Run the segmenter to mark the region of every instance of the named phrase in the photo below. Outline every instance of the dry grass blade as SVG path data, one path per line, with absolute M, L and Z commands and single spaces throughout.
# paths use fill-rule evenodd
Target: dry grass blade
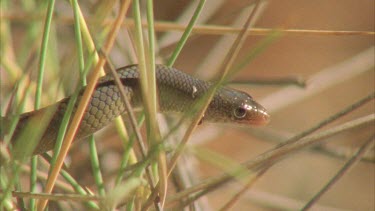
M 308 29 L 278 28 L 277 30 L 281 32 L 286 35 L 294 35 L 303 36 L 307 35 L 328 36 L 371 36 L 375 35 L 375 31 L 362 31 L 340 30 L 330 30 Z M 204 24 L 200 24 L 193 27 L 193 34 L 210 35 L 215 35 L 236 34 L 240 32 L 243 28 L 226 26 Z M 165 21 L 155 21 L 155 31 L 161 32 L 180 31 L 185 31 L 186 25 Z M 0 17 L 1 18 L 16 22 L 34 21 L 42 18 L 42 16 L 35 15 L 31 14 L 24 14 L 2 13 Z M 265 28 L 254 27 L 245 31 L 249 35 L 263 36 L 267 35 L 275 30 L 274 28 Z M 73 24 L 73 18 L 69 17 L 60 16 L 56 18 L 56 22 L 63 24 Z M 123 24 L 128 27 L 134 27 L 134 23 L 132 19 L 126 19 Z M 111 24 L 115 21 L 112 19 L 106 19 L 103 21 L 107 24 Z M 175 42 L 167 41 L 161 43 L 165 45 L 173 44 Z M 142 27 L 146 28 L 148 27 L 147 23 L 142 23 Z
M 150 144 L 152 148 L 158 148 L 158 146 L 161 142 L 161 137 L 159 127 L 157 123 L 156 116 L 156 90 L 155 73 L 154 58 L 146 60 L 146 55 L 148 55 L 148 58 L 154 57 L 154 52 L 149 52 L 145 47 L 143 34 L 141 24 L 141 18 L 139 0 L 133 2 L 133 9 L 135 26 L 135 43 L 138 62 L 138 70 L 140 74 L 140 80 L 142 99 L 144 109 L 146 117 L 147 132 L 147 136 Z M 166 156 L 164 150 L 157 150 L 157 165 L 156 163 L 158 169 L 157 173 L 159 181 L 159 185 L 157 187 L 159 194 L 160 198 L 160 202 L 155 202 L 156 209 L 162 209 L 164 202 L 168 185 L 167 181 L 167 173 Z M 149 39 L 153 39 L 153 32 L 152 30 L 148 32 L 151 33 Z M 148 16 L 150 16 L 150 13 L 152 9 L 148 9 Z M 152 46 L 153 41 L 154 40 L 149 40 Z M 153 46 L 149 47 L 153 49 Z M 155 185 L 153 181 L 153 186 Z
M 114 69 L 112 65 L 108 62 L 110 64 L 110 68 L 109 68 L 114 78 L 116 83 L 119 88 L 125 107 L 130 118 L 130 122 L 132 127 L 135 134 L 139 149 L 141 150 L 142 160 L 145 161 L 147 156 L 147 151 L 144 140 L 142 137 L 140 130 L 137 125 L 137 121 L 134 112 L 128 99 L 125 92 L 125 89 L 123 89 L 124 86 L 121 81 L 119 77 L 117 72 Z M 146 173 L 149 185 L 151 190 L 155 192 L 155 182 L 153 178 L 151 169 L 148 166 L 146 169 Z
M 267 171 L 269 167 L 267 167 L 258 172 L 253 176 L 249 178 L 248 177 L 248 182 L 244 185 L 242 189 L 231 198 L 220 210 L 221 211 L 229 210 L 232 209 L 235 204 L 239 199 L 242 195 L 246 193 L 256 181 L 258 179 Z
M 200 16 L 196 23 L 194 28 L 193 29 L 197 27 L 197 24 L 200 24 L 205 22 L 214 16 L 217 11 L 218 11 L 225 1 L 223 0 L 217 0 L 215 1 L 210 3 L 209 7 L 204 8 L 204 13 L 200 14 Z M 183 25 L 182 29 L 183 28 L 185 27 L 184 32 L 186 29 L 186 25 L 190 19 L 190 17 L 194 10 L 196 10 L 196 2 L 192 1 L 181 14 L 180 13 L 176 21 L 181 24 L 177 24 L 179 25 Z M 159 45 L 162 47 L 168 46 L 174 43 L 179 41 L 180 37 L 180 35 L 176 33 L 175 33 L 171 30 L 166 30 L 167 33 L 161 37 L 159 41 Z M 164 24 L 161 22 L 156 22 L 155 29 L 159 31 L 160 27 L 160 24 Z
M 278 145 L 277 148 L 280 148 L 286 145 L 289 145 L 312 133 L 316 131 L 326 125 L 340 118 L 358 108 L 362 106 L 375 98 L 375 92 L 361 99 L 357 102 L 351 105 L 339 112 L 334 115 L 333 115 L 314 126 L 305 131 L 302 132 L 286 141 L 285 142 Z
M 81 100 L 78 107 L 63 143 L 61 150 L 57 158 L 55 167 L 52 170 L 47 182 L 44 193 L 51 193 L 58 175 L 71 144 L 73 140 L 81 119 L 82 119 L 84 111 L 89 102 L 92 93 L 95 87 L 100 74 L 100 69 L 104 66 L 105 62 L 105 58 L 99 58 L 99 61 L 96 66 L 92 74 L 89 79 L 89 82 L 84 92 Z M 121 5 L 119 14 L 114 25 L 105 45 L 103 47 L 103 52 L 109 52 L 113 44 L 115 38 L 128 9 L 130 1 L 124 1 Z M 48 201 L 46 200 L 42 200 L 38 202 L 37 209 L 40 211 L 44 209 Z
M 198 75 L 202 76 L 204 78 L 210 78 L 217 69 L 219 69 L 221 64 L 216 61 L 223 61 L 226 55 L 222 49 L 227 49 L 231 47 L 231 43 L 236 39 L 234 35 L 226 36 L 222 36 L 218 42 L 210 49 L 210 51 L 205 60 L 203 60 L 196 71 Z M 249 8 L 241 10 L 237 17 L 233 22 L 232 25 L 236 26 L 241 26 L 244 21 L 246 20 L 248 11 L 254 10 L 254 5 L 251 5 Z M 257 20 L 262 16 L 263 12 L 268 5 L 267 1 L 261 1 L 259 8 L 257 13 L 253 19 L 254 19 L 247 30 L 253 28 Z
M 248 28 L 253 17 L 256 11 L 260 1 L 256 1 L 258 2 L 250 14 L 244 25 L 243 30 L 238 35 L 227 55 L 226 59 L 222 62 L 222 68 L 220 72 L 220 77 L 216 84 L 212 86 L 206 95 L 204 100 L 203 105 L 196 113 L 191 122 L 181 141 L 176 148 L 176 149 L 169 162 L 168 167 L 168 177 L 170 176 L 177 162 L 177 161 L 181 154 L 192 133 L 195 129 L 200 121 L 216 91 L 222 84 L 225 80 L 231 66 L 234 61 L 234 59 L 238 53 L 240 49 L 242 43 L 244 42 L 246 29 Z M 148 201 L 152 201 L 156 195 L 154 194 L 150 196 Z
M 170 160 L 168 167 L 168 175 L 170 175 L 173 169 L 177 162 L 178 158 L 182 152 L 182 151 L 190 137 L 192 133 L 200 121 L 206 110 L 208 105 L 219 86 L 224 82 L 229 71 L 236 56 L 240 49 L 242 41 L 244 43 L 244 35 L 246 30 L 249 26 L 252 19 L 256 11 L 260 1 L 258 2 L 250 14 L 244 26 L 242 31 L 238 34 L 237 38 L 233 44 L 222 64 L 222 68 L 220 72 L 220 78 L 216 84 L 211 88 L 205 101 L 204 107 L 196 114 L 183 138 L 181 142 L 177 147 L 174 154 Z
M 133 198 L 133 192 L 139 187 L 145 184 L 146 183 L 143 179 L 139 178 L 129 178 L 127 181 L 117 186 L 112 190 L 109 193 L 103 200 L 101 203 L 102 203 L 102 209 L 107 210 L 114 210 L 121 203 L 125 203 Z
M 375 162 L 373 148 L 364 153 L 365 141 L 374 134 L 373 127 L 375 120 L 374 106 L 375 48 L 374 1 L 341 0 L 339 5 L 329 1 L 215 0 L 176 1 L 170 0 L 122 1 L 57 1 L 52 10 L 53 1 L 21 0 L 0 0 L 0 107 L 1 111 L 0 152 L 0 210 L 35 209 L 35 202 L 49 201 L 47 210 L 161 210 L 165 198 L 164 210 L 298 210 L 304 207 L 319 210 L 374 210 Z M 59 158 L 65 166 L 58 170 L 54 167 L 54 157 L 58 157 L 65 130 L 71 123 L 69 108 L 61 125 L 53 124 L 60 128 L 54 151 L 38 157 L 38 165 L 28 159 L 23 163 L 13 158 L 18 154 L 30 153 L 37 140 L 36 133 L 49 123 L 38 119 L 25 123 L 25 112 L 51 105 L 59 105 L 60 100 L 83 96 L 85 73 L 95 78 L 94 67 L 101 66 L 107 60 L 107 70 L 139 63 L 145 92 L 142 97 L 130 93 L 128 100 L 133 107 L 143 101 L 146 113 L 128 111 L 104 128 L 94 133 L 95 140 L 75 140 L 70 148 L 64 149 L 68 154 Z M 269 124 L 260 128 L 204 121 L 198 126 L 190 125 L 192 118 L 200 121 L 202 102 L 182 113 L 165 112 L 164 84 L 160 90 L 155 87 L 154 63 L 173 67 L 196 78 L 210 82 L 221 81 L 214 88 L 225 86 L 246 92 L 264 107 L 272 117 Z M 122 15 L 119 8 L 140 3 L 138 11 Z M 258 7 L 247 28 L 243 27 L 254 7 Z M 112 108 L 98 111 L 103 119 Z M 106 50 L 110 39 L 116 37 L 111 50 Z M 52 193 L 43 193 L 43 189 L 46 182 Z M 24 130 L 19 129 L 24 123 L 31 125 Z M 76 113 L 78 103 L 70 102 Z M 116 102 L 123 102 L 116 91 Z M 121 29 L 117 32 L 111 31 L 115 25 Z M 180 148 L 175 155 L 176 146 L 182 141 Z M 52 168 L 55 175 L 47 176 Z M 203 97 L 202 101 L 210 101 L 209 97 Z M 80 122 L 75 118 L 73 126 Z M 101 67 L 100 76 L 105 74 Z M 58 177 L 53 183 L 52 176 Z M 21 140 L 16 137 L 22 133 Z M 166 175 L 173 169 L 171 176 Z
M 375 115 L 373 114 L 354 120 L 321 132 L 316 133 L 307 137 L 303 138 L 298 141 L 286 146 L 272 150 L 258 156 L 254 159 L 243 163 L 242 166 L 252 171 L 263 169 L 263 167 L 268 168 L 269 165 L 281 160 L 283 158 L 290 155 L 294 152 L 311 145 L 320 143 L 326 141 L 325 138 L 330 137 L 334 135 L 357 127 L 374 123 L 375 119 Z M 232 179 L 231 174 L 226 173 L 202 181 L 194 186 L 176 194 L 167 201 L 167 205 L 175 201 L 188 196 L 189 194 L 193 194 L 200 191 L 205 190 L 212 191 L 213 187 L 218 187 Z M 239 169 L 233 169 L 233 172 L 237 172 Z
M 322 196 L 325 193 L 347 172 L 348 172 L 350 168 L 351 168 L 360 161 L 361 157 L 369 150 L 374 146 L 375 142 L 375 136 L 373 136 L 367 140 L 363 145 L 346 163 L 330 181 L 304 206 L 301 210 L 306 210 L 311 209 L 311 208 Z
M 100 201 L 102 197 L 94 196 L 85 195 L 85 196 L 77 194 L 51 194 L 39 193 L 19 192 L 13 192 L 12 194 L 14 197 L 31 198 L 43 200 L 62 201 L 72 201 L 83 202 L 96 201 Z
M 331 66 L 322 70 L 315 74 L 306 81 L 307 85 L 305 89 L 297 88 L 299 87 L 289 86 L 284 88 L 269 95 L 265 98 L 260 101 L 272 114 L 282 109 L 299 102 L 318 93 L 328 89 L 336 85 L 359 75 L 369 70 L 374 67 L 375 63 L 373 58 L 375 47 L 373 46 L 369 48 L 348 59 Z M 289 100 L 285 100 L 287 96 Z

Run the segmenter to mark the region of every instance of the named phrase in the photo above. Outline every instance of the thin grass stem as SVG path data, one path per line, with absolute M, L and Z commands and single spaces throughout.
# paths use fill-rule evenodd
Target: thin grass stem
M 35 97 L 35 102 L 34 109 L 37 110 L 40 108 L 41 102 L 42 89 L 45 67 L 45 63 L 46 57 L 49 38 L 50 32 L 50 28 L 52 20 L 54 8 L 55 1 L 54 0 L 50 0 L 48 3 L 47 14 L 46 16 L 44 28 L 40 54 L 38 74 L 36 90 Z M 36 191 L 36 187 L 37 177 L 36 175 L 38 159 L 36 156 L 33 156 L 31 162 L 30 186 L 30 192 L 34 192 Z M 36 203 L 34 199 L 30 199 L 30 205 L 29 205 L 31 210 L 35 210 L 35 203 Z
M 365 142 L 362 146 L 345 164 L 337 173 L 334 177 L 332 177 L 326 185 L 309 201 L 308 202 L 301 210 L 306 210 L 311 209 L 311 208 L 323 195 L 325 193 L 341 178 L 356 164 L 358 163 L 363 155 L 374 146 L 375 142 L 374 140 L 375 136 L 374 135 L 367 140 Z
M 251 160 L 242 163 L 242 165 L 252 171 L 256 171 L 263 166 L 267 166 L 272 163 L 279 161 L 284 157 L 289 156 L 294 152 L 295 152 L 309 146 L 327 141 L 325 138 L 330 137 L 339 133 L 372 123 L 375 121 L 375 115 L 372 114 L 364 117 L 353 120 L 327 130 L 323 131 L 317 133 L 301 139 L 301 140 L 277 149 L 262 154 Z M 167 201 L 167 205 L 168 204 L 176 200 L 179 200 L 197 192 L 208 189 L 212 191 L 209 187 L 219 187 L 218 183 L 219 184 L 224 184 L 233 178 L 229 173 L 225 173 L 220 175 L 204 180 L 192 187 L 188 188 L 181 192 L 176 194 Z M 239 170 L 237 169 L 233 169 L 233 173 Z
M 181 37 L 178 42 L 176 47 L 172 54 L 167 63 L 167 66 L 173 66 L 177 58 L 186 42 L 191 33 L 194 26 L 203 8 L 206 1 L 204 0 L 200 0 L 195 10 L 193 15 L 184 31 L 183 35 Z
M 305 35 L 314 36 L 371 36 L 375 35 L 375 31 L 347 30 L 332 30 L 310 29 L 286 28 L 276 28 L 276 30 L 281 32 L 286 35 L 301 36 L 307 36 Z M 237 34 L 243 29 L 239 27 L 226 26 L 207 24 L 200 24 L 193 27 L 192 33 L 196 34 L 207 35 L 214 35 Z M 0 18 L 8 20 L 15 22 L 20 22 L 24 23 L 30 21 L 35 21 L 43 18 L 44 17 L 38 14 L 22 13 L 17 14 L 13 13 L 4 13 L 0 14 Z M 186 25 L 178 23 L 166 21 L 155 21 L 155 31 L 162 32 L 181 31 L 185 31 L 187 27 Z M 275 31 L 275 28 L 269 28 L 254 27 L 246 31 L 247 35 L 256 36 L 264 36 L 269 34 Z M 57 23 L 66 25 L 70 25 L 74 22 L 72 17 L 60 16 L 55 19 Z M 124 25 L 131 28 L 134 27 L 134 23 L 132 19 L 126 19 L 123 24 Z M 114 22 L 113 18 L 108 18 L 104 20 L 103 19 L 103 23 L 110 24 Z M 147 23 L 142 23 L 142 28 L 148 28 Z M 89 20 L 87 21 L 91 22 L 94 20 Z
M 223 62 L 223 67 L 220 73 L 220 77 L 217 83 L 214 84 L 208 91 L 204 100 L 203 105 L 196 114 L 186 132 L 180 144 L 178 145 L 176 150 L 172 157 L 168 166 L 168 174 L 169 176 L 177 162 L 177 160 L 195 128 L 200 121 L 216 91 L 221 85 L 223 83 L 234 60 L 235 55 L 236 56 L 240 49 L 241 44 L 244 40 L 244 35 L 246 30 L 249 26 L 252 19 L 259 4 L 259 0 L 258 2 L 253 10 L 250 14 L 244 26 L 243 30 L 237 37 L 231 48 L 228 53 L 226 58 Z
M 97 150 L 95 144 L 95 140 L 92 134 L 89 138 L 90 151 L 90 155 L 93 174 L 97 188 L 98 188 L 98 192 L 100 196 L 104 196 L 105 194 L 104 184 L 102 176 L 100 169 L 99 159 L 98 157 Z
M 59 154 L 56 161 L 56 164 L 51 172 L 50 177 L 48 178 L 45 190 L 45 193 L 51 193 L 53 187 L 63 163 L 74 137 L 79 125 L 81 119 L 82 119 L 84 111 L 89 102 L 92 93 L 99 78 L 99 72 L 104 65 L 105 59 L 99 57 L 99 61 L 94 70 L 90 78 L 88 85 L 85 90 L 76 112 L 73 118 L 72 123 L 68 131 Z M 120 11 L 115 23 L 112 28 L 111 32 L 108 38 L 106 43 L 103 48 L 103 51 L 108 52 L 111 48 L 115 37 L 126 13 L 129 5 L 129 1 L 125 1 L 125 2 L 121 4 Z M 48 200 L 41 200 L 38 204 L 37 209 L 40 211 L 44 210 Z

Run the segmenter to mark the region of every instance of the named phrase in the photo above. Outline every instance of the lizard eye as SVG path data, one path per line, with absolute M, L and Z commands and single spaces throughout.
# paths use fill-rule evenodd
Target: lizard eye
M 246 109 L 242 107 L 239 107 L 235 109 L 234 112 L 233 111 L 235 117 L 241 119 L 245 117 L 247 112 L 247 111 Z

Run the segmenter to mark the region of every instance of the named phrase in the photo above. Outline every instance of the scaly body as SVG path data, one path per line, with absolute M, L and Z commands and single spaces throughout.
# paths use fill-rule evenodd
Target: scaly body
M 159 100 L 159 107 L 161 112 L 185 112 L 195 104 L 207 91 L 212 84 L 195 78 L 176 69 L 161 65 L 156 65 L 156 76 Z M 268 122 L 269 117 L 265 109 L 253 100 L 251 96 L 241 91 L 223 87 L 219 89 L 210 103 L 202 121 L 217 122 L 229 122 L 253 125 L 261 125 Z M 81 139 L 99 130 L 110 123 L 114 118 L 124 113 L 125 109 L 119 90 L 114 81 L 113 76 L 107 75 L 100 79 L 95 89 L 76 135 L 75 140 Z M 47 151 L 53 149 L 59 128 L 70 97 L 67 97 L 57 103 L 36 111 L 29 112 L 21 115 L 20 120 L 13 135 L 12 140 L 18 140 L 21 132 L 29 120 L 34 116 L 45 112 L 49 109 L 55 110 L 51 120 L 43 134 L 39 143 L 34 150 L 34 154 L 39 154 Z M 125 89 L 125 91 L 133 107 L 138 107 L 142 105 L 138 68 L 136 64 L 118 69 L 117 71 Z

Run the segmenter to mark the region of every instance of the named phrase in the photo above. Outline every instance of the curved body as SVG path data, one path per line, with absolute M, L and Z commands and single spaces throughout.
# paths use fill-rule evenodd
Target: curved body
M 156 76 L 158 91 L 159 107 L 161 112 L 185 112 L 195 104 L 207 91 L 212 84 L 195 78 L 176 69 L 161 65 L 156 65 Z M 203 118 L 204 121 L 215 122 L 229 122 L 256 125 L 261 125 L 268 122 L 269 117 L 265 109 L 253 100 L 250 95 L 240 91 L 224 87 L 219 89 L 210 103 Z M 81 139 L 99 130 L 110 123 L 114 118 L 124 113 L 125 109 L 120 94 L 119 89 L 114 81 L 113 76 L 108 75 L 99 79 L 98 83 L 94 91 L 76 135 L 75 140 Z M 18 140 L 20 133 L 32 117 L 43 114 L 47 111 L 53 111 L 50 122 L 43 131 L 41 139 L 35 149 L 33 154 L 39 154 L 47 151 L 53 149 L 59 128 L 69 100 L 69 96 L 56 103 L 36 111 L 29 112 L 21 115 L 20 120 L 13 135 L 12 140 Z M 133 107 L 138 107 L 142 105 L 138 68 L 137 64 L 118 69 L 117 71 L 125 89 L 125 92 Z M 77 101 L 79 101 L 83 91 L 82 89 Z

